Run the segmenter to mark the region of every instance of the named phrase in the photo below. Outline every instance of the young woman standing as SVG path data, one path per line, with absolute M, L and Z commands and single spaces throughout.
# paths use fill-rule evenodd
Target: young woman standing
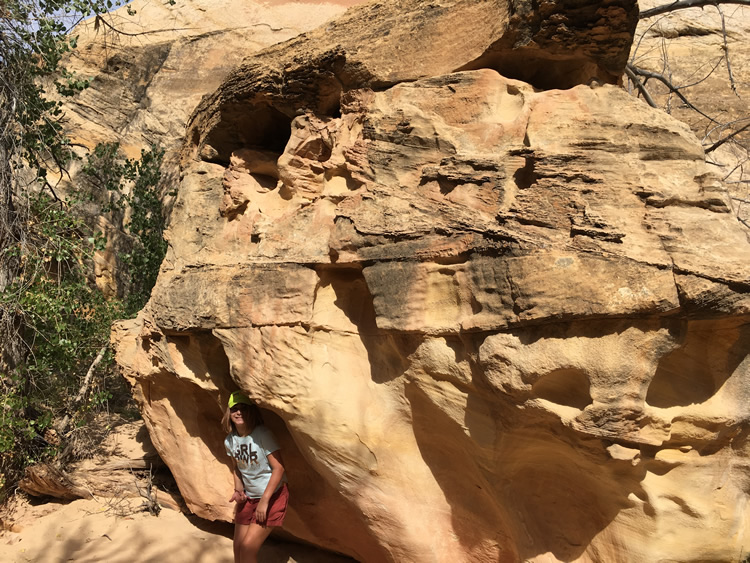
M 256 563 L 259 549 L 273 528 L 283 524 L 289 497 L 280 449 L 272 433 L 265 427 L 258 407 L 245 395 L 239 391 L 235 391 L 230 396 L 222 424 L 229 433 L 225 440 L 226 453 L 232 458 L 234 485 L 234 492 L 229 500 L 237 503 L 235 513 L 234 552 L 235 563 Z

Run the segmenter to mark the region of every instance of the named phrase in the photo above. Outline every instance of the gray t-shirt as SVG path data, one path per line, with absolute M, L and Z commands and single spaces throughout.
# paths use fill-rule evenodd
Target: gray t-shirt
M 243 481 L 246 495 L 250 498 L 259 498 L 263 495 L 272 474 L 272 469 L 267 459 L 268 455 L 280 449 L 272 433 L 264 425 L 257 426 L 248 436 L 239 436 L 234 430 L 226 438 L 224 444 L 228 455 L 235 459 Z M 285 474 L 282 478 L 282 482 L 286 481 Z

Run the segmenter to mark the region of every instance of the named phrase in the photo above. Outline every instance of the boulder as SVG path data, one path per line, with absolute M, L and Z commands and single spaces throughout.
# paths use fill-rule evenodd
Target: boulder
M 220 421 L 229 392 L 240 388 L 260 405 L 282 448 L 292 494 L 286 531 L 304 541 L 366 561 L 734 561 L 746 555 L 750 382 L 750 244 L 720 181 L 705 164 L 702 147 L 688 127 L 612 85 L 624 65 L 633 29 L 634 3 L 544 2 L 533 10 L 519 3 L 406 1 L 360 5 L 322 28 L 248 58 L 198 108 L 190 121 L 168 236 L 169 250 L 149 303 L 136 319 L 118 324 L 112 333 L 118 361 L 130 383 L 160 457 L 168 464 L 191 511 L 206 519 L 231 520 L 231 478 Z

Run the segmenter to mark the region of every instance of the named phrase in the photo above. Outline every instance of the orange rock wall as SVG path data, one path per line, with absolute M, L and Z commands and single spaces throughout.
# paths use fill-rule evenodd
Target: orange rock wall
M 120 324 L 113 334 L 118 360 L 134 389 L 156 448 L 170 467 L 191 510 L 208 519 L 231 519 L 230 478 L 219 422 L 228 393 L 239 387 L 257 401 L 282 445 L 293 497 L 286 531 L 311 543 L 367 561 L 734 561 L 746 548 L 750 324 L 750 242 L 732 212 L 725 189 L 704 162 L 702 147 L 685 125 L 593 77 L 614 76 L 627 55 L 635 3 L 554 3 L 537 15 L 517 2 L 376 3 L 356 8 L 319 29 L 250 57 L 198 106 L 189 123 L 168 237 L 171 245 L 150 302 L 137 319 Z M 529 72 L 514 74 L 510 59 L 519 67 L 527 55 Z

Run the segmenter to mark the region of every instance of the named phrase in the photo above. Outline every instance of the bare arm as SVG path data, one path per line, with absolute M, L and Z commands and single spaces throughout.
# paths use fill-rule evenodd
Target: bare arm
M 266 521 L 269 502 L 271 497 L 281 482 L 285 470 L 280 449 L 268 454 L 267 458 L 272 470 L 272 474 L 268 484 L 260 500 L 256 509 L 256 518 L 258 522 L 262 524 Z
M 232 497 L 228 500 L 231 502 L 243 502 L 247 500 L 244 489 L 244 485 L 238 468 L 236 462 L 236 460 L 232 457 L 232 472 L 234 484 L 234 491 Z

